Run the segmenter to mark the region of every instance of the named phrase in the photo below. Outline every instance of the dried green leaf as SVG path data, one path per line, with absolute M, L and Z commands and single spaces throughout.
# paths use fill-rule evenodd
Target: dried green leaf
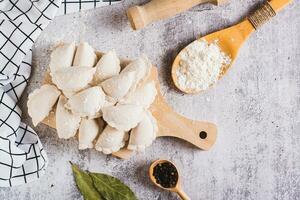
M 92 178 L 94 185 L 94 186 L 103 197 L 107 200 L 137 200 L 136 196 L 135 195 L 129 187 L 116 178 L 105 174 L 97 173 L 93 173 L 89 172 L 89 174 Z
M 73 172 L 77 186 L 84 198 L 84 200 L 104 200 L 106 199 L 102 198 L 98 191 L 94 187 L 92 178 L 90 177 L 88 173 L 82 170 L 76 165 L 71 163 Z

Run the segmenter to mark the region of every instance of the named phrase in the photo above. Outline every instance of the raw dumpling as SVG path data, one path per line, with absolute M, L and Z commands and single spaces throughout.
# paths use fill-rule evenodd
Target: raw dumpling
M 100 86 L 95 86 L 82 91 L 70 97 L 66 105 L 65 106 L 66 108 L 71 110 L 73 114 L 74 114 L 78 115 L 82 117 L 97 118 L 99 114 L 100 110 L 103 106 L 105 102 L 105 95 L 103 91 Z
M 71 92 L 76 92 L 81 90 L 87 87 L 88 85 L 92 80 L 96 69 L 94 68 L 75 66 L 74 67 L 66 68 L 62 68 L 58 70 L 52 74 L 52 82 L 56 84 L 58 88 L 64 91 Z
M 107 106 L 111 105 L 110 106 L 117 104 L 118 100 L 117 102 L 114 98 L 107 96 L 106 97 L 106 101 L 105 105 Z
M 157 94 L 157 92 L 154 81 L 152 81 L 150 82 L 145 84 L 136 89 L 135 91 L 129 94 L 126 98 L 121 100 L 119 103 L 122 104 L 133 104 L 142 106 L 147 109 L 147 108 L 151 107 L 150 106 L 153 102 L 154 101 Z
M 157 129 L 157 124 L 155 119 L 149 111 L 145 112 L 142 120 L 138 125 L 138 126 L 131 130 L 130 136 L 129 143 L 127 148 L 131 150 L 143 151 L 146 147 L 150 146 L 155 139 L 158 128 Z
M 63 91 L 63 93 L 66 98 L 70 98 L 72 96 L 76 94 L 76 92 L 68 91 Z
M 99 133 L 99 132 L 103 130 L 104 123 L 101 119 L 101 124 L 99 123 L 97 119 L 85 119 L 83 118 L 80 124 L 79 133 L 79 138 L 78 136 L 79 144 L 79 149 L 83 150 L 81 149 L 93 148 L 94 146 L 93 142 Z
M 125 96 L 128 92 L 132 86 L 134 80 L 135 74 L 135 72 L 126 72 L 128 73 L 123 73 L 117 76 L 115 76 L 103 82 L 102 83 L 101 85 L 105 93 L 116 100 L 118 100 Z
M 118 106 L 114 106 L 106 107 L 102 109 L 103 115 L 103 119 L 111 126 L 119 130 L 128 131 L 133 128 L 137 126 L 137 125 L 142 119 L 143 110 L 142 106 L 134 105 L 116 105 Z
M 100 112 L 99 117 L 102 117 L 103 115 L 102 109 L 106 107 L 114 106 L 117 102 L 109 99 L 107 95 L 106 98 L 106 99 L 104 104 Z
M 47 117 L 52 108 L 56 102 L 60 94 L 60 92 L 56 87 L 52 85 L 47 84 L 42 86 L 41 87 L 41 88 L 34 90 L 28 97 L 28 101 L 27 103 L 29 116 L 32 118 L 33 124 L 35 126 L 40 122 L 46 117 Z
M 135 60 L 130 63 L 122 70 L 121 75 L 122 73 L 131 72 L 135 72 L 135 79 L 131 90 L 134 91 L 135 89 L 141 81 L 145 80 L 150 74 L 152 65 L 149 60 L 145 55 L 144 55 L 139 58 Z
M 109 52 L 103 55 L 99 61 L 96 66 L 96 72 L 94 76 L 94 84 L 98 84 L 105 80 L 117 75 L 118 75 L 121 69 L 120 65 L 120 61 L 116 54 L 114 50 L 113 51 L 109 51 Z
M 76 133 L 79 127 L 81 119 L 80 116 L 72 114 L 70 111 L 65 108 L 65 104 L 67 103 L 67 98 L 62 95 L 61 95 L 57 104 L 56 111 L 56 127 L 59 139 L 60 138 L 67 139 L 72 137 L 75 136 Z
M 68 67 L 72 66 L 72 64 L 76 48 L 74 41 L 73 43 L 70 43 L 62 44 L 56 47 L 52 52 L 50 58 L 50 62 L 49 66 L 50 68 L 50 72 L 53 73 L 59 69 L 61 68 Z
M 128 138 L 128 133 L 116 129 L 108 125 L 107 125 L 103 132 L 100 135 L 96 143 L 95 148 L 96 150 L 101 151 L 105 154 L 110 154 L 118 151 L 123 147 L 125 146 L 125 143 Z
M 94 50 L 88 43 L 84 42 L 78 45 L 74 60 L 73 65 L 73 66 L 77 66 L 92 67 L 96 64 L 97 60 L 97 55 L 96 55 Z

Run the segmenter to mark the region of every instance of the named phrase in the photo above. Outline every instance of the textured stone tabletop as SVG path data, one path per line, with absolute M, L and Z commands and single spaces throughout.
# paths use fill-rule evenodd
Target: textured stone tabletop
M 35 128 L 41 139 L 48 154 L 49 164 L 46 174 L 39 181 L 13 188 L 0 188 L 0 199 L 19 200 L 75 200 L 82 199 L 74 183 L 69 161 L 79 164 L 84 169 L 111 174 L 119 178 L 129 185 L 141 200 L 169 200 L 177 199 L 176 195 L 157 189 L 148 181 L 147 170 L 151 161 L 160 158 L 170 159 L 178 165 L 182 176 L 183 187 L 192 200 L 249 199 L 257 200 L 278 199 L 300 199 L 300 0 L 296 0 L 271 21 L 250 37 L 241 49 L 239 56 L 229 73 L 214 88 L 195 96 L 183 95 L 175 90 L 170 79 L 170 66 L 177 52 L 190 42 L 202 35 L 233 25 L 243 18 L 260 1 L 252 0 L 232 0 L 230 4 L 223 7 L 199 6 L 174 18 L 153 24 L 142 30 L 134 32 L 129 25 L 125 12 L 128 7 L 141 1 L 126 0 L 118 5 L 57 17 L 45 30 L 38 39 L 33 49 L 33 70 L 29 86 L 24 93 L 20 105 L 23 111 L 24 120 L 30 124 L 26 104 L 28 93 L 41 85 L 41 80 L 48 64 L 50 49 L 56 44 L 62 41 L 87 41 L 98 50 L 106 51 L 114 48 L 121 57 L 132 59 L 145 52 L 158 68 L 163 94 L 174 109 L 189 118 L 214 122 L 218 127 L 218 137 L 215 146 L 209 151 L 202 151 L 183 141 L 171 138 L 159 139 L 143 153 L 137 155 L 129 160 L 123 161 L 92 150 L 78 151 L 76 139 L 59 140 L 54 130 L 42 125 Z

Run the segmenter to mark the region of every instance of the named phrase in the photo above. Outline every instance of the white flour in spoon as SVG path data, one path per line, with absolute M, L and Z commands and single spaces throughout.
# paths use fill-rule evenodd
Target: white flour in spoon
M 183 90 L 186 90 L 196 92 L 207 89 L 217 81 L 223 67 L 221 66 L 230 64 L 231 60 L 224 52 L 222 52 L 220 48 L 217 44 L 217 42 L 209 43 L 205 40 L 196 40 L 185 48 L 179 55 L 180 57 L 179 66 L 176 72 L 179 87 Z

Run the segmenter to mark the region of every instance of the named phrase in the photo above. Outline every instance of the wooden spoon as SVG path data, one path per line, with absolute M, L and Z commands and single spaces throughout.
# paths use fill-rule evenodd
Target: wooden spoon
M 254 12 L 246 19 L 240 23 L 236 25 L 231 27 L 208 35 L 199 39 L 199 40 L 203 39 L 210 43 L 217 41 L 219 46 L 221 50 L 231 58 L 231 63 L 228 65 L 223 67 L 219 76 L 220 80 L 232 65 L 236 59 L 240 48 L 250 35 L 252 33 L 258 28 L 268 21 L 272 17 L 276 15 L 276 12 L 278 12 L 287 5 L 293 1 L 291 0 L 270 0 L 272 1 L 267 1 L 259 8 Z M 195 94 L 201 92 L 195 90 L 182 88 L 180 87 L 176 73 L 179 67 L 180 58 L 179 53 L 175 59 L 172 66 L 172 78 L 175 85 L 178 89 L 185 93 L 191 94 Z M 182 50 L 183 52 L 187 47 Z
M 217 134 L 217 130 L 216 125 L 212 123 L 192 120 L 186 118 L 180 115 L 173 110 L 167 103 L 164 99 L 160 91 L 158 76 L 156 67 L 152 67 L 150 75 L 147 81 L 155 81 L 156 86 L 157 90 L 157 95 L 155 100 L 151 106 L 150 109 L 158 124 L 158 130 L 157 137 L 164 137 L 166 136 L 179 138 L 189 142 L 199 148 L 204 150 L 208 150 L 212 147 L 216 140 Z M 55 129 L 56 124 L 55 119 L 55 107 L 51 113 L 41 122 Z M 125 148 L 118 151 L 120 152 L 113 153 L 113 155 L 123 159 L 129 159 L 134 152 Z M 51 84 L 52 83 L 50 74 L 47 72 L 42 83 L 47 84 Z M 126 66 L 130 61 L 122 61 L 122 67 Z M 103 53 L 97 52 L 99 59 Z
M 202 3 L 211 3 L 217 5 L 218 5 L 227 1 L 228 0 L 153 0 L 148 3 L 144 5 L 140 6 L 135 6 L 128 9 L 127 12 L 128 18 L 131 24 L 132 28 L 136 30 L 140 29 L 153 22 L 156 21 L 168 18 L 175 15 L 185 11 L 189 9 L 190 8 Z
M 180 181 L 180 178 L 178 170 L 175 165 L 171 161 L 165 160 L 155 160 L 150 166 L 149 171 L 149 175 L 150 179 L 153 183 L 153 184 L 162 189 L 167 190 L 172 192 L 176 192 L 180 197 L 183 200 L 190 200 L 190 199 L 187 195 L 182 189 Z M 173 188 L 167 188 L 163 187 L 159 184 L 156 183 L 156 179 L 153 174 L 154 168 L 156 166 L 161 163 L 171 163 L 176 169 L 178 173 L 178 179 L 175 187 Z

